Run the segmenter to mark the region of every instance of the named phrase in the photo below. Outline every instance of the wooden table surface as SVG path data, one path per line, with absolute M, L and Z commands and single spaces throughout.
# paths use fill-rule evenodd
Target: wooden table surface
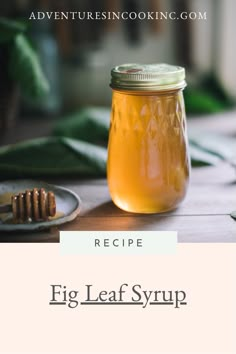
M 82 209 L 80 215 L 73 221 L 58 228 L 36 233 L 0 233 L 0 242 L 59 242 L 59 230 L 178 230 L 178 242 L 236 242 L 236 222 L 228 215 L 234 210 L 236 210 L 236 172 L 232 167 L 225 163 L 220 163 L 219 165 L 212 167 L 193 168 L 189 190 L 186 198 L 180 207 L 174 211 L 159 215 L 155 214 L 153 215 L 133 214 L 125 212 L 117 208 L 111 201 L 105 179 L 89 180 L 51 180 L 48 182 L 62 185 L 71 189 L 81 197 L 82 203 Z M 205 119 L 196 119 L 189 122 L 190 129 L 197 129 L 200 125 L 202 129 L 206 129 L 212 131 L 220 131 L 232 135 L 236 135 L 236 121 L 235 112 L 231 112 L 223 115 L 219 115 Z M 12 141 L 17 138 L 12 136 Z

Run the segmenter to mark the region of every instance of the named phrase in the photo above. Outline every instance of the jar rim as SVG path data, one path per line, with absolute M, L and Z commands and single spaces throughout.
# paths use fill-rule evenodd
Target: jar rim
M 171 65 L 163 63 L 159 64 L 143 64 L 132 63 L 128 64 L 124 64 L 114 67 L 111 71 L 111 81 L 110 85 L 112 89 L 132 90 L 136 90 L 159 91 L 177 89 L 181 89 L 186 86 L 185 77 L 185 70 L 183 67 Z

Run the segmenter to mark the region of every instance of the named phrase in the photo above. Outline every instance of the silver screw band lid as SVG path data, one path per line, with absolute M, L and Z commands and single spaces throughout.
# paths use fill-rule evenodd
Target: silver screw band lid
M 115 89 L 126 90 L 141 90 L 154 91 L 163 90 L 180 89 L 186 87 L 185 76 L 185 70 L 183 67 L 165 64 L 150 64 L 148 65 L 133 63 L 129 64 L 125 64 L 118 66 L 114 67 L 111 71 L 111 82 L 110 86 Z

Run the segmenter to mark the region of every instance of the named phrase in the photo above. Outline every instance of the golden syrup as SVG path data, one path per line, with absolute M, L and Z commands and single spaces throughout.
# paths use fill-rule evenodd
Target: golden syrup
M 111 197 L 115 204 L 123 210 L 140 213 L 161 213 L 175 208 L 184 198 L 188 184 L 189 176 L 189 162 L 186 129 L 186 119 L 182 89 L 155 92 L 145 91 L 125 91 L 113 89 L 112 108 L 108 150 L 107 178 Z

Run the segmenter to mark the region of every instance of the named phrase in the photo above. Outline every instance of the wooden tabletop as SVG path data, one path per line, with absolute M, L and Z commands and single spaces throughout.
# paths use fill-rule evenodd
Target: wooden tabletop
M 36 233 L 6 233 L 2 232 L 0 235 L 0 242 L 59 242 L 59 230 L 138 230 L 178 230 L 178 242 L 236 242 L 236 222 L 230 217 L 230 213 L 236 209 L 236 172 L 232 167 L 225 163 L 221 163 L 215 167 L 204 167 L 192 169 L 191 181 L 187 196 L 179 208 L 172 212 L 161 214 L 156 214 L 148 215 L 127 213 L 117 208 L 111 201 L 106 181 L 105 179 L 87 180 L 51 180 L 48 182 L 62 185 L 71 189 L 79 195 L 82 201 L 82 207 L 80 215 L 73 221 L 58 228 Z M 203 119 L 193 121 L 189 124 L 193 130 L 200 125 L 203 129 L 205 127 L 212 131 L 222 131 L 227 134 L 236 135 L 235 112 L 226 115 L 220 115 L 215 118 Z

